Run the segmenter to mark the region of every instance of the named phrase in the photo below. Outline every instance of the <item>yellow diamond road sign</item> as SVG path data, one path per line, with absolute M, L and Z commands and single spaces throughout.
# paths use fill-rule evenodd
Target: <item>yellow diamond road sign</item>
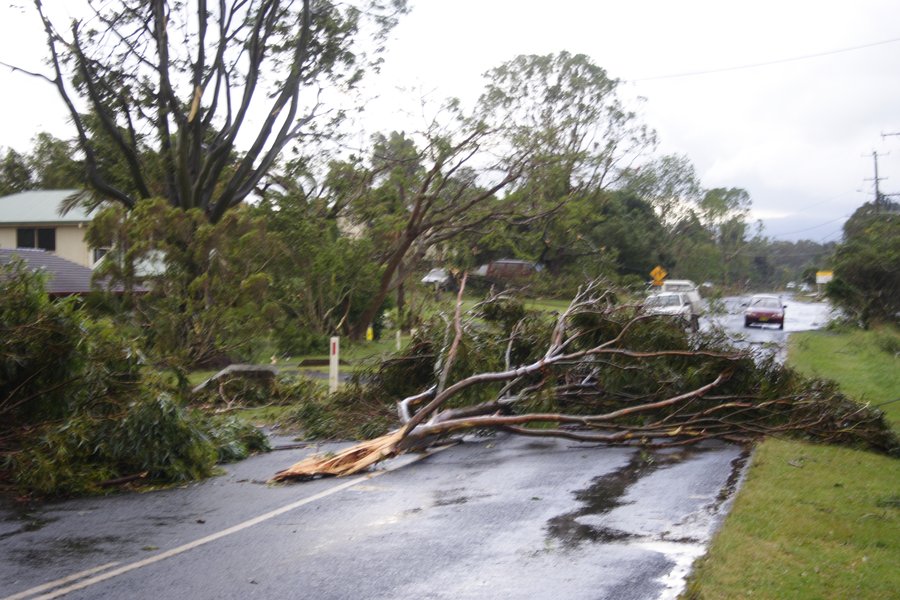
M 650 273 L 650 274 L 653 279 L 653 285 L 661 285 L 663 279 L 668 275 L 667 271 L 660 266 L 656 266 Z

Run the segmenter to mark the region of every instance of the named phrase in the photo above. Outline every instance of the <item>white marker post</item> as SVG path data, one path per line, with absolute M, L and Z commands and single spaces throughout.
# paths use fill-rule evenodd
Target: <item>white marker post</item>
M 398 352 L 401 350 L 402 344 L 401 335 L 401 331 L 398 329 L 396 332 L 396 349 Z
M 329 392 L 332 394 L 336 392 L 338 388 L 339 378 L 339 337 L 330 337 L 330 344 L 329 371 Z

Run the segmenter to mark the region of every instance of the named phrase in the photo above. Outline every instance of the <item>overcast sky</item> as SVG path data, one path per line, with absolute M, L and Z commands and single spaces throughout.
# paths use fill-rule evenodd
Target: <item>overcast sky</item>
M 645 98 L 632 106 L 659 135 L 661 153 L 685 153 L 693 163 L 705 187 L 742 187 L 752 195 L 754 215 L 765 220 L 768 235 L 781 239 L 805 238 L 823 242 L 840 238 L 841 223 L 859 205 L 873 197 L 873 150 L 878 151 L 882 192 L 900 192 L 900 136 L 882 138 L 882 133 L 900 132 L 900 3 L 896 0 L 808 1 L 638 0 L 624 1 L 419 0 L 393 33 L 383 71 L 375 81 L 383 98 L 366 112 L 384 129 L 399 128 L 390 118 L 403 109 L 414 109 L 422 90 L 436 101 L 452 95 L 473 101 L 483 87 L 482 73 L 520 54 L 544 54 L 564 50 L 587 55 L 621 83 L 624 98 Z M 63 106 L 49 86 L 3 69 L 0 73 L 0 146 L 28 150 L 33 133 L 44 130 L 68 137 Z M 5 7 L 0 9 L 0 60 L 38 68 L 43 45 L 36 19 L 26 11 Z

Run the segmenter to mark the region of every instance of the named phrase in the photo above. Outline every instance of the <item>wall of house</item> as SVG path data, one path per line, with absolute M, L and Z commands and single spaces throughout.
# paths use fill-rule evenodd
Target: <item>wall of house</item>
M 16 227 L 4 227 L 6 226 L 0 228 L 0 248 L 4 248 L 7 249 L 16 247 Z
M 87 225 L 71 224 L 64 224 L 54 225 L 41 223 L 33 226 L 40 227 L 54 227 L 56 231 L 56 255 L 86 267 L 92 267 L 92 253 L 84 239 Z M 15 248 L 17 239 L 16 232 L 18 226 L 1 226 L 0 231 L 0 248 Z
M 79 226 L 67 225 L 56 227 L 56 254 L 61 257 L 89 268 L 93 266 L 91 252 L 84 238 L 87 228 L 86 226 Z

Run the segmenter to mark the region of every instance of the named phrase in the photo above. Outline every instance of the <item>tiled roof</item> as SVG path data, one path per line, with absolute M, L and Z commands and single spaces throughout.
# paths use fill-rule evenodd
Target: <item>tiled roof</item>
M 76 263 L 72 262 L 40 249 L 0 249 L 0 265 L 9 264 L 15 256 L 20 257 L 32 271 L 43 271 L 49 274 L 46 284 L 46 290 L 50 296 L 59 296 L 85 294 L 95 289 L 91 284 L 92 270 Z M 111 291 L 122 292 L 121 286 L 116 286 Z M 104 282 L 97 282 L 101 288 L 105 287 Z
M 0 197 L 0 224 L 67 223 L 89 222 L 93 219 L 82 207 L 75 207 L 63 216 L 59 212 L 59 206 L 63 200 L 80 192 L 80 190 L 70 189 L 68 190 L 39 190 L 27 191 Z

